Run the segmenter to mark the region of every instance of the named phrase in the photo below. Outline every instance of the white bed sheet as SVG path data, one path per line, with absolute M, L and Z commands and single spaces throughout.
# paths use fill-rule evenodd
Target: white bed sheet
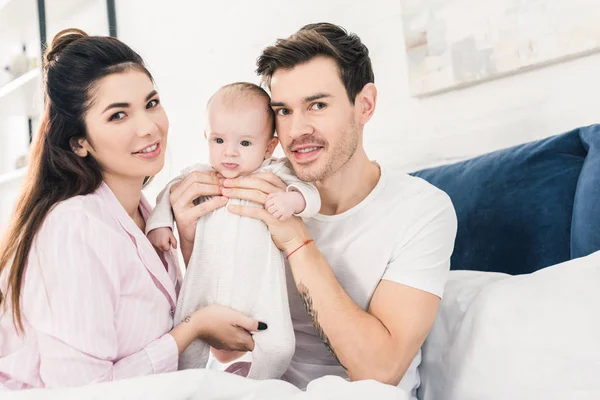
M 364 400 L 408 400 L 406 393 L 397 387 L 382 384 L 371 380 L 355 382 L 349 382 L 337 376 L 328 376 L 312 381 L 304 392 L 291 384 L 280 380 L 253 380 L 214 370 L 196 369 L 90 385 L 76 388 L 32 390 L 17 392 L 0 392 L 0 399 L 5 400 L 61 400 L 100 399 L 123 400 L 139 399 L 150 400 L 178 399 L 201 400 L 225 400 L 232 399 L 255 400 L 301 400 L 308 399 L 331 400 L 335 399 Z

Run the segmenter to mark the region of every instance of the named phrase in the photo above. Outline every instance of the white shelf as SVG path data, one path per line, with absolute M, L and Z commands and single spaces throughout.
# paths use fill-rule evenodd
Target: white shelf
M 41 71 L 36 68 L 22 75 L 6 84 L 0 88 L 0 99 L 1 99 L 22 88 L 25 88 L 27 84 L 36 79 L 40 77 Z
M 9 186 L 15 184 L 20 184 L 26 176 L 27 168 L 22 168 L 6 173 L 0 175 L 0 190 L 4 186 Z
M 40 68 L 36 68 L 11 81 L 0 88 L 0 116 L 38 115 L 41 108 L 41 87 L 42 81 Z

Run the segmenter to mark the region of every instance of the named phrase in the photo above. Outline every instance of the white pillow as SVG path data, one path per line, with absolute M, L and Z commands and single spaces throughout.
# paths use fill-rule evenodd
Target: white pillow
M 418 393 L 418 398 L 422 400 L 431 400 L 444 399 L 448 384 L 449 370 L 452 364 L 461 361 L 462 357 L 456 354 L 456 348 L 454 344 L 457 340 L 457 335 L 465 314 L 474 299 L 485 286 L 501 279 L 505 279 L 511 276 L 507 274 L 473 271 L 451 271 L 445 287 L 443 296 L 435 323 L 422 349 L 422 362 L 419 368 L 421 383 Z
M 419 394 L 423 400 L 516 399 L 600 399 L 600 251 L 589 256 L 546 268 L 531 274 L 509 277 L 486 273 L 465 274 L 449 282 L 436 325 L 423 351 L 425 356 L 422 368 L 423 389 Z

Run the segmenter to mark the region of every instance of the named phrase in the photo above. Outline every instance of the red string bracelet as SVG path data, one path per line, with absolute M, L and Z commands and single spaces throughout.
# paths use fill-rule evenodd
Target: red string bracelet
M 286 256 L 286 259 L 289 259 L 290 256 L 304 246 L 310 243 L 311 242 L 313 242 L 313 239 L 309 239 L 304 242 L 299 246 L 291 252 Z

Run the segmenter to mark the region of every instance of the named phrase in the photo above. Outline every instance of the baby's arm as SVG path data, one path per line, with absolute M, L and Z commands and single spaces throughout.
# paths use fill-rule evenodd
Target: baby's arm
M 284 209 L 283 218 L 279 217 L 282 221 L 292 215 L 308 218 L 312 217 L 320 212 L 321 204 L 320 196 L 317 189 L 313 184 L 300 180 L 294 173 L 287 159 L 282 159 L 277 162 L 273 171 L 287 186 L 286 192 L 274 193 L 269 195 L 265 204 L 265 208 L 274 215 L 279 208 L 279 203 Z M 269 211 L 267 204 L 271 205 L 274 203 L 276 206 L 273 212 Z M 289 211 L 290 206 L 284 207 L 291 202 L 293 209 L 291 215 Z M 280 196 L 284 199 L 279 199 Z
M 177 241 L 173 233 L 174 225 L 175 222 L 170 200 L 171 187 L 185 178 L 190 173 L 197 170 L 202 171 L 207 169 L 203 164 L 197 164 L 184 170 L 182 174 L 171 180 L 161 192 L 157 196 L 155 208 L 146 222 L 145 232 L 149 240 L 154 247 L 163 251 L 169 251 L 170 247 L 177 248 Z
M 146 222 L 146 234 L 149 240 L 154 247 L 162 251 L 169 251 L 172 246 L 175 250 L 177 247 L 177 242 L 174 236 L 173 231 L 174 220 L 170 202 L 170 192 L 171 186 L 180 180 L 176 178 L 169 183 L 158 196 L 156 201 L 156 205 L 150 217 Z
M 170 227 L 160 227 L 150 231 L 147 235 L 148 238 L 154 247 L 162 251 L 169 251 L 171 247 L 177 250 L 177 241 Z
M 294 190 L 283 192 L 272 193 L 268 195 L 265 204 L 265 209 L 274 216 L 280 220 L 285 220 L 293 215 L 302 213 L 306 207 L 306 202 L 301 192 Z
M 146 222 L 145 231 L 146 235 L 159 228 L 167 228 L 172 231 L 174 228 L 174 218 L 170 201 L 170 195 L 171 187 L 176 183 L 180 181 L 183 177 L 179 176 L 168 183 L 165 188 L 161 191 L 157 197 L 154 209 Z

